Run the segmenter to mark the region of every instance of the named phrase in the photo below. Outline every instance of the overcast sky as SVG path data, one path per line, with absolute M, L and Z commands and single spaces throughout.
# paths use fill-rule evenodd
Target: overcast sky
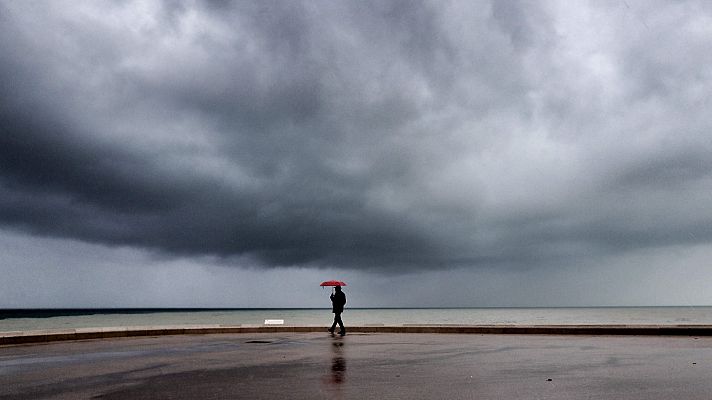
M 203 306 L 236 307 L 327 307 L 328 299 L 317 283 L 330 278 L 348 281 L 349 306 L 548 306 L 712 304 L 712 3 L 705 1 L 278 1 L 0 1 L 0 307 L 120 307 Z

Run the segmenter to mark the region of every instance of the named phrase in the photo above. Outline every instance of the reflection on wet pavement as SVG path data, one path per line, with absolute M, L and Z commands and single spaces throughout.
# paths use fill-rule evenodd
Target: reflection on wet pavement
M 336 341 L 332 343 L 332 365 L 331 369 L 332 375 L 332 383 L 336 384 L 340 384 L 345 380 L 346 370 L 346 360 L 343 355 L 343 349 L 344 343 L 341 341 Z

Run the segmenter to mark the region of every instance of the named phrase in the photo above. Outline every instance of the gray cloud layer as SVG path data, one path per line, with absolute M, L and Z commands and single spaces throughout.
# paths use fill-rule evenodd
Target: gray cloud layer
M 3 2 L 0 10 L 0 224 L 36 234 L 153 249 L 170 254 L 245 257 L 260 265 L 368 268 L 385 271 L 476 266 L 559 264 L 632 250 L 712 241 L 712 119 L 709 115 L 712 87 L 712 8 L 705 2 L 599 2 L 593 3 L 504 1 L 486 2 L 163 2 Z

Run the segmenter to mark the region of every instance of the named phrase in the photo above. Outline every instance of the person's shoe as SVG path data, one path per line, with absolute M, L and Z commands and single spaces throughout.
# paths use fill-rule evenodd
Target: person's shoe
M 330 329 L 327 329 L 328 332 L 332 334 L 334 334 L 334 329 L 328 328 Z
M 345 330 L 341 330 L 340 332 L 339 330 L 339 335 L 344 336 L 346 335 L 346 331 Z

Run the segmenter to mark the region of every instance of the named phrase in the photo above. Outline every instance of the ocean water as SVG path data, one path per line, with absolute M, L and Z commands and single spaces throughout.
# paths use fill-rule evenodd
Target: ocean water
M 466 308 L 348 309 L 342 315 L 345 325 L 405 325 L 409 324 L 506 325 L 643 324 L 666 324 L 685 325 L 712 324 L 712 307 L 598 307 L 594 308 Z M 329 309 L 255 309 L 167 310 L 163 309 L 135 310 L 0 310 L 0 332 L 46 329 L 64 329 L 98 327 L 216 324 L 223 325 L 263 324 L 265 319 L 283 319 L 286 325 L 330 325 L 333 317 Z

